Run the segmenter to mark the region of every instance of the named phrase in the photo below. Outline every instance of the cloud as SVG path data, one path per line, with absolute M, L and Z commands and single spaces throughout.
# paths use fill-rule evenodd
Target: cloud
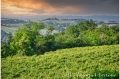
M 86 15 L 103 14 L 108 14 L 117 15 L 119 14 L 118 10 L 119 12 L 119 0 L 2 0 L 2 5 L 1 3 L 2 9 L 3 12 L 4 10 L 4 14 L 6 10 L 6 15 L 8 10 L 12 12 L 11 13 L 21 14 L 40 15 Z M 10 8 L 11 7 L 13 8 Z

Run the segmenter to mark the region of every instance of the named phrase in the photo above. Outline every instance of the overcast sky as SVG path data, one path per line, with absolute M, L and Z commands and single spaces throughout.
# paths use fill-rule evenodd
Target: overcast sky
M 92 15 L 119 15 L 119 0 L 0 0 L 2 1 L 1 4 L 1 10 L 2 16 L 27 16 L 44 15 L 73 15 L 87 16 Z

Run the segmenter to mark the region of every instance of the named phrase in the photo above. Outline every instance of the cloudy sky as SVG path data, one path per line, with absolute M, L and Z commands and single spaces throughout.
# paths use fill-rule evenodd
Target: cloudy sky
M 2 1 L 1 4 L 1 9 L 2 13 L 1 11 L 2 16 L 26 16 L 30 15 L 28 16 L 43 15 L 41 16 L 46 15 L 54 15 L 52 16 L 57 15 L 80 15 L 84 16 L 88 15 L 86 16 L 93 15 L 119 15 L 119 0 L 0 0 Z

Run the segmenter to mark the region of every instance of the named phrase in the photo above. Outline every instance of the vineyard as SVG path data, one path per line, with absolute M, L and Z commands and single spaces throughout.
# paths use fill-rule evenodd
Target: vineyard
M 47 52 L 43 55 L 37 56 L 36 55 L 32 56 L 14 56 L 0 59 L 2 64 L 1 67 L 1 74 L 2 79 L 117 79 L 119 76 L 119 46 L 117 45 L 105 45 L 103 46 L 97 46 L 79 47 L 63 49 L 60 49 L 55 51 Z

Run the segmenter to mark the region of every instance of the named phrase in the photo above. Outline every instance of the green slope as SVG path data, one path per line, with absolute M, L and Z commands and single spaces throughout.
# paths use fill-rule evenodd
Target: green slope
M 43 55 L 38 56 L 24 57 L 12 57 L 2 58 L 2 63 L 1 68 L 3 69 L 1 70 L 2 76 L 1 74 L 2 79 L 105 79 L 117 79 L 114 77 L 118 77 L 119 61 L 119 50 L 118 45 L 110 45 L 108 46 L 101 46 L 83 47 L 79 47 L 67 49 L 63 49 L 55 51 L 48 52 Z M 97 77 L 99 78 L 94 78 Z

